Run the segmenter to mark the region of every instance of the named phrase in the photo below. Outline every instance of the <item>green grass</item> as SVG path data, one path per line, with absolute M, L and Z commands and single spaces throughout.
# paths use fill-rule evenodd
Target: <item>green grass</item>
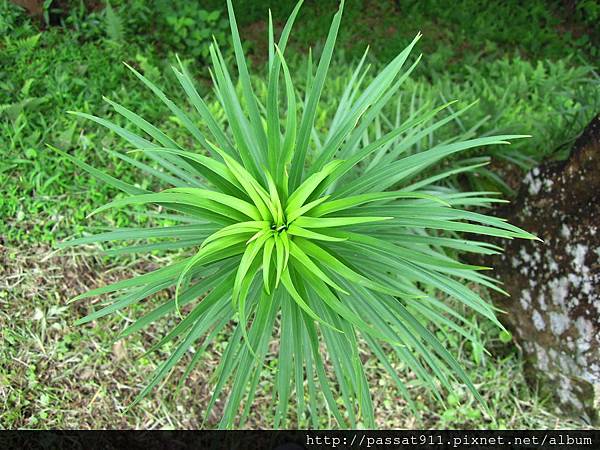
M 166 331 L 166 327 L 155 327 L 119 346 L 110 347 L 111 336 L 123 328 L 123 317 L 115 317 L 98 326 L 73 327 L 73 322 L 90 310 L 88 306 L 65 306 L 66 299 L 78 293 L 101 273 L 102 277 L 97 283 L 108 283 L 125 275 L 117 264 L 109 265 L 87 253 L 78 252 L 54 253 L 46 246 L 8 249 L 0 246 L 0 337 L 5 344 L 0 349 L 0 429 L 29 428 L 199 428 L 210 393 L 207 384 L 224 348 L 224 342 L 216 344 L 205 361 L 205 370 L 194 371 L 177 398 L 173 393 L 184 368 L 177 368 L 170 380 L 153 396 L 143 400 L 137 408 L 125 410 L 157 365 L 156 360 L 141 357 L 154 339 Z M 483 343 L 493 354 L 485 357 L 468 346 L 461 348 L 458 359 L 488 402 L 500 428 L 586 428 L 583 422 L 565 419 L 548 408 L 546 401 L 527 385 L 523 377 L 523 361 L 516 347 L 502 342 L 496 330 L 483 324 L 478 331 Z M 365 353 L 367 371 L 377 411 L 378 426 L 384 428 L 487 428 L 493 426 L 489 417 L 482 415 L 478 406 L 458 385 L 447 410 L 440 409 L 425 387 L 409 378 L 409 389 L 415 400 L 420 415 L 415 417 L 375 359 Z M 268 408 L 272 385 L 271 377 L 265 370 L 252 419 L 248 427 L 267 427 L 272 410 Z M 149 259 L 127 269 L 141 271 L 165 261 Z M 145 308 L 135 308 L 128 317 L 140 314 Z M 216 426 L 216 417 L 212 416 L 208 426 Z M 270 361 L 278 348 L 272 347 L 269 354 Z M 332 426 L 325 416 L 320 425 Z
M 162 328 L 126 344 L 129 357 L 120 360 L 104 346 L 120 321 L 81 330 L 71 326 L 87 309 L 65 308 L 65 300 L 91 286 L 90 271 L 116 280 L 125 274 L 110 268 L 103 257 L 90 265 L 82 256 L 48 256 L 54 243 L 79 232 L 93 204 L 105 203 L 114 193 L 44 147 L 49 142 L 120 176 L 125 173 L 121 162 L 101 149 L 121 149 L 117 139 L 89 123 L 73 123 L 66 110 L 92 111 L 105 116 L 110 108 L 100 98 L 103 93 L 172 131 L 178 127 L 150 93 L 142 90 L 120 62 L 126 60 L 154 80 L 167 71 L 165 58 L 177 50 L 184 59 L 189 56 L 187 47 L 162 48 L 141 24 L 154 16 L 141 2 L 133 2 L 130 13 L 124 15 L 120 1 L 112 3 L 119 18 L 134 31 L 119 44 L 119 35 L 108 31 L 103 13 L 73 11 L 64 19 L 65 27 L 39 27 L 6 0 L 0 0 L 0 247 L 3 280 L 0 286 L 0 327 L 4 344 L 0 349 L 0 374 L 0 427 L 197 427 L 207 393 L 201 387 L 204 375 L 197 373 L 177 402 L 171 397 L 172 383 L 164 387 L 156 398 L 144 401 L 140 409 L 120 414 L 142 385 L 143 380 L 156 366 L 147 359 L 139 373 L 131 358 L 140 355 Z M 359 2 L 349 2 L 345 21 L 356 25 L 339 36 L 346 55 L 336 63 L 340 82 L 348 76 L 347 63 L 363 53 L 365 36 L 372 45 L 373 65 L 388 59 L 419 30 L 425 33 L 420 50 L 429 54 L 414 87 L 424 86 L 431 97 L 458 98 L 461 105 L 480 97 L 480 103 L 470 111 L 464 127 L 491 115 L 484 127 L 518 133 L 534 130 L 532 140 L 517 144 L 537 159 L 556 156 L 556 150 L 564 150 L 598 108 L 598 75 L 583 63 L 597 60 L 597 46 L 584 17 L 564 15 L 556 5 L 546 9 L 541 1 L 525 12 L 520 4 L 508 5 L 520 14 L 503 14 L 491 7 L 477 14 L 478 22 L 472 22 L 473 15 L 461 16 L 463 8 L 446 8 L 435 2 L 415 2 L 398 12 L 391 3 L 362 9 Z M 514 346 L 500 344 L 495 336 L 484 338 L 495 354 L 475 364 L 468 350 L 459 359 L 498 415 L 498 423 L 517 428 L 580 427 L 584 424 L 565 421 L 546 410 L 545 402 L 526 386 L 522 376 L 522 360 Z M 376 374 L 371 378 L 382 386 L 374 395 L 383 412 L 380 427 L 486 427 L 490 423 L 476 416 L 474 405 L 451 408 L 442 412 L 419 386 L 412 387 L 424 416 L 416 422 L 404 404 L 389 394 L 390 380 Z M 323 27 L 335 10 L 335 2 L 307 2 L 299 19 L 305 26 L 290 45 L 303 50 L 315 35 L 324 38 Z M 291 5 L 285 2 L 255 2 L 257 15 L 241 9 L 239 15 L 244 17 L 242 34 L 252 38 L 247 47 L 258 55 L 267 31 L 262 22 L 267 3 L 274 3 L 273 16 L 285 17 Z M 108 221 L 111 225 L 128 226 L 129 218 L 116 212 Z M 171 93 L 176 80 L 161 77 L 160 85 Z M 66 267 L 74 275 L 65 283 L 58 280 Z M 325 99 L 330 111 L 336 107 L 333 97 Z M 269 377 L 260 382 L 268 395 Z M 464 4 L 474 10 L 473 1 Z
M 133 89 L 135 82 L 120 62 L 125 61 L 139 68 L 150 78 L 155 80 L 168 71 L 162 50 L 135 42 L 128 46 L 116 45 L 107 36 L 104 23 L 95 16 L 74 28 L 85 32 L 56 27 L 42 31 L 14 7 L 5 0 L 1 4 L 6 32 L 0 50 L 4 71 L 0 83 L 0 145 L 3 155 L 0 165 L 0 206 L 6 219 L 0 223 L 0 234 L 6 242 L 54 242 L 81 229 L 77 225 L 90 210 L 85 206 L 91 198 L 99 202 L 108 198 L 108 188 L 98 185 L 91 194 L 88 188 L 94 181 L 79 172 L 74 178 L 66 160 L 50 153 L 45 144 L 56 145 L 90 161 L 110 166 L 119 174 L 123 163 L 102 152 L 102 148 L 118 148 L 117 142 L 90 123 L 82 127 L 68 119 L 66 111 L 73 110 L 88 112 L 92 109 L 103 115 L 111 108 L 100 98 L 103 93 L 165 126 L 174 125 L 171 118 L 163 113 L 160 104 L 149 92 Z M 479 98 L 481 103 L 469 112 L 467 122 L 472 124 L 489 115 L 486 129 L 520 133 L 528 131 L 535 136 L 531 141 L 516 144 L 540 159 L 550 154 L 577 135 L 599 105 L 598 76 L 572 57 L 564 60 L 541 62 L 517 59 L 505 59 L 467 67 L 461 81 L 455 83 L 452 76 L 436 77 L 432 81 L 420 76 L 415 83 L 424 85 L 429 100 L 458 99 L 463 105 Z M 350 74 L 342 58 L 333 67 L 339 69 L 340 82 Z M 176 81 L 168 76 L 160 80 L 167 92 L 173 92 Z M 72 214 L 73 198 L 80 197 L 82 207 Z M 331 109 L 335 108 L 335 96 L 324 98 Z M 308 4 L 303 14 L 308 14 L 314 6 Z M 351 3 L 347 12 L 351 18 L 354 10 Z M 435 52 L 425 60 L 435 59 L 439 52 Z M 340 92 L 330 86 L 326 92 Z
M 370 45 L 377 60 L 387 62 L 406 46 L 408 42 L 419 31 L 424 34 L 421 48 L 428 56 L 416 73 L 432 78 L 440 74 L 451 74 L 457 77 L 465 74 L 464 65 L 482 65 L 503 57 L 521 56 L 532 60 L 558 59 L 573 55 L 591 62 L 597 61 L 600 34 L 595 24 L 599 14 L 592 2 L 584 2 L 574 11 L 569 10 L 562 2 L 535 0 L 526 3 L 515 0 L 480 2 L 473 0 L 461 0 L 452 2 L 445 0 L 405 1 L 350 0 L 347 4 L 345 18 L 352 26 L 340 32 L 339 43 L 350 59 L 360 57 L 365 43 Z M 303 50 L 314 43 L 315 36 L 321 36 L 337 7 L 337 0 L 307 1 L 297 19 L 306 26 L 292 39 L 291 45 Z M 255 40 L 261 30 L 266 34 L 265 18 L 270 7 L 274 17 L 287 17 L 295 4 L 293 0 L 274 2 L 267 0 L 241 0 L 235 4 L 240 12 L 240 24 L 251 29 Z M 205 7 L 222 8 L 220 0 L 208 0 Z

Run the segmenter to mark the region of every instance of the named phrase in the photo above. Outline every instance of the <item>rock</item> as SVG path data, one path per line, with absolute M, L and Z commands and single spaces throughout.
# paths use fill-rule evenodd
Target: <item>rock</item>
M 567 161 L 545 163 L 533 169 L 526 175 L 516 200 L 497 210 L 495 214 L 541 238 L 544 242 L 516 240 L 502 243 L 505 247 L 504 257 L 486 260 L 487 265 L 492 265 L 511 297 L 494 298 L 496 305 L 507 312 L 500 318 L 512 332 L 527 357 L 529 379 L 539 383 L 543 393 L 550 394 L 561 411 L 582 416 L 593 423 L 598 421 L 600 388 L 600 114 L 588 126 L 582 135 L 575 143 Z

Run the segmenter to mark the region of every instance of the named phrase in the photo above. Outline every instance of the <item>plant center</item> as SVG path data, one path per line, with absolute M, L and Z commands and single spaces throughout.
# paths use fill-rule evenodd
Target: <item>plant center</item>
M 283 223 L 273 222 L 271 225 L 270 229 L 279 233 L 288 229 L 288 225 L 284 219 L 282 222 Z

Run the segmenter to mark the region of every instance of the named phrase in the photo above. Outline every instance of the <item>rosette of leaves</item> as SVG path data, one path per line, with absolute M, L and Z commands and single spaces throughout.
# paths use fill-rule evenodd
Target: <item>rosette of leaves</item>
M 87 323 L 122 310 L 166 289 L 171 295 L 124 329 L 121 339 L 163 320 L 177 318 L 177 324 L 150 349 L 155 351 L 170 342 L 172 350 L 134 402 L 139 401 L 161 382 L 193 347 L 194 352 L 180 381 L 181 385 L 219 336 L 228 341 L 216 370 L 207 417 L 218 398 L 223 400 L 220 428 L 245 425 L 267 362 L 275 357 L 272 427 L 284 427 L 293 409 L 297 421 L 318 428 L 320 415 L 327 409 L 340 426 L 375 426 L 374 409 L 360 353 L 366 348 L 377 358 L 412 407 L 409 390 L 395 367 L 399 360 L 443 402 L 443 389 L 451 390 L 454 382 L 462 383 L 481 401 L 479 394 L 451 353 L 435 338 L 436 327 L 472 339 L 470 322 L 453 305 L 462 303 L 498 325 L 493 307 L 468 286 L 477 284 L 500 290 L 492 278 L 479 272 L 482 267 L 465 264 L 450 256 L 456 252 L 495 253 L 498 247 L 459 234 L 533 239 L 531 235 L 499 219 L 468 210 L 498 201 L 485 192 L 461 193 L 443 186 L 445 179 L 465 167 L 430 173 L 443 158 L 477 147 L 503 143 L 522 136 L 492 136 L 463 140 L 452 139 L 407 156 L 387 145 L 405 132 L 426 133 L 454 119 L 452 113 L 424 128 L 445 106 L 417 109 L 385 134 L 368 142 L 362 138 L 387 103 L 396 96 L 418 61 L 404 68 L 419 35 L 367 85 L 362 86 L 363 57 L 341 97 L 325 138 L 317 139 L 315 122 L 342 15 L 343 2 L 334 16 L 318 65 L 309 64 L 305 92 L 297 93 L 284 54 L 300 4 L 296 6 L 276 42 L 271 19 L 269 23 L 268 90 L 262 102 L 254 93 L 231 3 L 227 1 L 238 76 L 236 83 L 216 44 L 211 47 L 215 93 L 225 118 L 225 125 L 216 119 L 183 65 L 173 68 L 194 114 L 175 104 L 152 82 L 132 68 L 133 73 L 160 98 L 196 142 L 188 148 L 135 113 L 109 100 L 114 109 L 141 131 L 138 135 L 105 119 L 82 113 L 76 115 L 95 121 L 124 138 L 148 163 L 122 153 L 113 153 L 167 187 L 155 193 L 127 183 L 67 155 L 82 168 L 127 194 L 97 209 L 158 206 L 170 210 L 169 218 L 182 224 L 162 227 L 117 229 L 68 241 L 64 245 L 111 242 L 127 244 L 110 249 L 113 254 L 144 253 L 158 250 L 189 249 L 188 256 L 156 270 L 81 294 L 76 299 L 108 295 L 100 308 L 78 322 Z M 269 343 L 277 338 L 276 356 L 269 353 Z

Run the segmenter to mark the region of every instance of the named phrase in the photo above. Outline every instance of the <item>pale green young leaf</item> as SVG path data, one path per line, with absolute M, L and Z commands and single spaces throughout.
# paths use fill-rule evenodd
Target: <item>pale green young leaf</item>
M 338 11 L 334 16 L 320 59 L 315 77 L 310 87 L 310 93 L 307 98 L 298 133 L 290 174 L 290 182 L 291 190 L 294 190 L 300 184 L 312 129 L 315 119 L 317 107 L 331 60 L 335 43 L 340 25 L 344 4 L 344 0 L 342 0 Z

